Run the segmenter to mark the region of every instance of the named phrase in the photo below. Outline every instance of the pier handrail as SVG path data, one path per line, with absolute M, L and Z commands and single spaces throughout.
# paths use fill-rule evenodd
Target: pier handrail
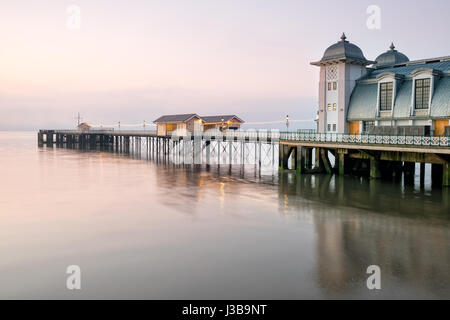
M 353 144 L 392 145 L 415 146 L 446 147 L 450 147 L 450 136 L 417 135 L 387 134 L 352 134 L 330 133 L 318 133 L 298 131 L 296 132 L 281 132 L 277 130 L 253 130 L 239 131 L 241 130 L 231 131 L 210 130 L 201 133 L 202 138 L 206 139 L 211 138 L 217 139 L 219 138 L 258 141 L 265 140 L 278 141 L 276 140 L 307 142 Z M 66 134 L 106 134 L 151 137 L 164 137 L 169 138 L 173 137 L 172 132 L 162 136 L 157 134 L 157 130 L 90 130 L 86 131 L 72 130 L 47 130 L 55 133 Z M 181 137 L 186 136 L 186 132 L 178 134 Z
M 280 132 L 280 140 L 311 142 L 325 142 L 349 144 L 372 144 L 395 145 L 418 146 L 450 147 L 450 136 L 411 135 L 403 135 L 399 134 L 395 135 L 365 134 L 351 134 L 329 133 L 309 133 L 287 132 Z

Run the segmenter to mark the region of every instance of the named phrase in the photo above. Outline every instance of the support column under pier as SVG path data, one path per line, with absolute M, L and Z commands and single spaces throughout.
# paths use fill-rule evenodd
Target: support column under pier
M 47 133 L 46 136 L 46 141 L 47 145 L 53 145 L 54 141 L 54 133 Z
M 425 184 L 425 163 L 421 162 L 423 163 L 420 163 L 420 184 L 422 188 Z
M 307 170 L 311 170 L 312 168 L 313 163 L 312 162 L 312 148 L 306 147 L 301 149 L 304 151 L 302 152 L 304 152 L 302 156 L 303 156 L 304 162 L 304 168 Z
M 288 145 L 279 144 L 279 169 L 281 170 L 285 170 L 289 169 L 288 163 L 289 159 L 291 153 L 294 148 Z
M 43 141 L 44 143 L 43 137 L 43 133 L 39 132 L 38 133 L 38 146 L 41 147 L 43 146 Z
M 404 178 L 405 184 L 414 184 L 415 167 L 415 163 L 413 162 L 404 162 L 403 166 Z
M 375 179 L 379 179 L 381 178 L 380 161 L 378 158 L 374 157 L 370 157 L 370 178 Z
M 211 163 L 211 141 L 207 141 L 205 142 L 206 154 L 206 164 L 208 167 Z
M 338 149 L 336 153 L 337 157 L 335 157 L 335 160 L 337 167 L 339 175 L 342 176 L 348 173 L 349 171 L 350 160 L 348 157 L 348 150 L 344 149 Z
M 279 146 L 279 168 L 280 170 L 284 170 L 285 169 L 284 164 L 284 150 L 285 146 L 280 143 Z
M 447 163 L 443 164 L 443 171 L 442 180 L 443 178 L 442 185 L 444 187 L 450 187 L 450 162 L 445 162 Z
M 317 170 L 323 171 L 323 166 L 321 166 L 322 163 L 320 159 L 321 159 L 320 152 L 320 148 L 314 148 L 315 155 L 315 159 L 314 168 Z
M 320 151 L 320 159 L 321 165 L 325 170 L 327 174 L 332 174 L 332 170 L 330 162 L 328 156 L 328 150 L 323 148 L 321 148 Z
M 294 150 L 295 166 L 297 173 L 302 174 L 310 173 L 310 172 L 312 168 L 312 149 L 308 147 L 301 146 L 297 146 Z
M 305 148 L 301 147 L 302 146 L 297 146 L 294 151 L 295 151 L 295 168 L 298 174 L 306 173 L 305 172 L 305 163 L 304 158 L 305 160 L 304 154 Z

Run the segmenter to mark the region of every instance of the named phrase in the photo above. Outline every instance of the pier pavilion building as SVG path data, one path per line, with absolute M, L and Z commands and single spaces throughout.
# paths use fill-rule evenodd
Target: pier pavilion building
M 164 136 L 174 131 L 184 134 L 187 132 L 193 132 L 197 127 L 199 131 L 204 131 L 214 129 L 218 129 L 222 131 L 231 130 L 238 130 L 244 121 L 235 115 L 202 116 L 195 114 L 181 114 L 179 115 L 164 115 L 154 121 L 157 126 L 157 134 L 160 136 Z
M 340 40 L 328 48 L 320 61 L 310 63 L 320 67 L 318 125 L 319 133 L 382 134 L 442 135 L 450 135 L 450 56 L 412 61 L 404 54 L 396 50 L 395 45 L 391 45 L 388 51 L 381 54 L 373 61 L 368 60 L 358 46 L 349 42 L 344 33 Z

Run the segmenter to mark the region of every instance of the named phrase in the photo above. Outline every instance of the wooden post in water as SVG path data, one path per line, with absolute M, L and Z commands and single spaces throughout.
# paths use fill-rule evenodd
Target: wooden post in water
M 221 164 L 220 157 L 221 151 L 220 153 L 221 149 L 220 151 L 221 146 L 220 144 L 220 140 L 217 140 L 218 156 L 218 162 L 217 162 L 219 166 Z
M 233 142 L 232 138 L 230 138 L 229 143 L 229 164 L 231 165 L 233 160 L 232 156 L 233 152 Z
M 421 162 L 420 165 L 420 184 L 422 188 L 425 184 L 425 165 L 427 165 L 423 162 Z
M 49 145 L 53 146 L 54 140 L 54 133 L 52 132 L 48 132 L 46 135 L 46 139 L 47 145 Z
M 431 170 L 432 176 L 432 185 L 434 186 L 438 186 L 439 184 L 443 184 L 442 178 L 443 176 L 443 167 L 442 165 L 433 163 L 432 166 L 432 172 Z
M 344 151 L 342 150 L 338 150 L 337 156 L 338 156 L 336 160 L 334 160 L 338 163 L 338 167 L 339 175 L 341 176 L 345 175 L 345 168 L 346 164 L 345 157 L 346 157 Z
M 296 146 L 294 151 L 295 159 L 295 167 L 294 167 L 297 173 L 300 174 L 305 173 L 304 158 L 305 160 L 304 154 L 305 156 L 305 148 L 304 148 L 300 146 Z
M 317 148 L 314 148 L 315 152 L 315 163 L 314 168 L 319 170 L 322 171 L 323 167 L 321 164 L 323 163 L 321 161 L 320 148 L 315 147 Z
M 43 134 L 42 131 L 39 131 L 38 134 L 38 146 L 41 147 L 43 146 L 44 142 L 43 138 Z
M 443 163 L 443 181 L 442 183 L 443 187 L 450 187 L 450 162 L 447 161 L 444 165 Z
M 415 163 L 413 162 L 404 162 L 403 168 L 404 174 L 404 180 L 405 184 L 414 184 L 415 167 Z
M 262 165 L 262 143 L 263 142 L 259 141 L 259 153 L 258 162 L 260 168 Z
M 284 150 L 285 146 L 281 144 L 279 144 L 279 168 L 280 170 L 284 170 L 285 169 L 284 164 Z
M 211 163 L 211 157 L 210 153 L 211 149 L 211 141 L 207 141 L 205 142 L 206 156 L 206 164 L 208 167 Z
M 381 178 L 380 164 L 380 160 L 375 157 L 370 157 L 370 177 L 373 179 L 377 179 Z

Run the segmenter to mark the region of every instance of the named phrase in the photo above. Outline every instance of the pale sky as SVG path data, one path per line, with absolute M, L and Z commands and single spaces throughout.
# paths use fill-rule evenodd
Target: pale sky
M 412 60 L 450 55 L 450 2 L 446 0 L 410 1 L 370 0 L 323 1 L 279 0 L 146 0 L 72 0 L 2 0 L 0 6 L 0 130 L 51 128 L 72 128 L 76 123 L 75 118 L 78 111 L 89 123 L 136 123 L 153 120 L 162 114 L 179 113 L 197 113 L 201 115 L 236 114 L 249 122 L 283 120 L 288 113 L 291 119 L 313 119 L 317 108 L 318 68 L 308 64 L 321 58 L 326 48 L 339 40 L 341 33 L 345 30 L 349 41 L 358 45 L 370 61 L 387 50 L 391 42 Z M 381 30 L 369 30 L 366 24 L 369 15 L 365 12 L 370 4 L 381 8 Z M 81 29 L 72 31 L 66 26 L 69 15 L 66 11 L 71 4 L 81 8 Z

